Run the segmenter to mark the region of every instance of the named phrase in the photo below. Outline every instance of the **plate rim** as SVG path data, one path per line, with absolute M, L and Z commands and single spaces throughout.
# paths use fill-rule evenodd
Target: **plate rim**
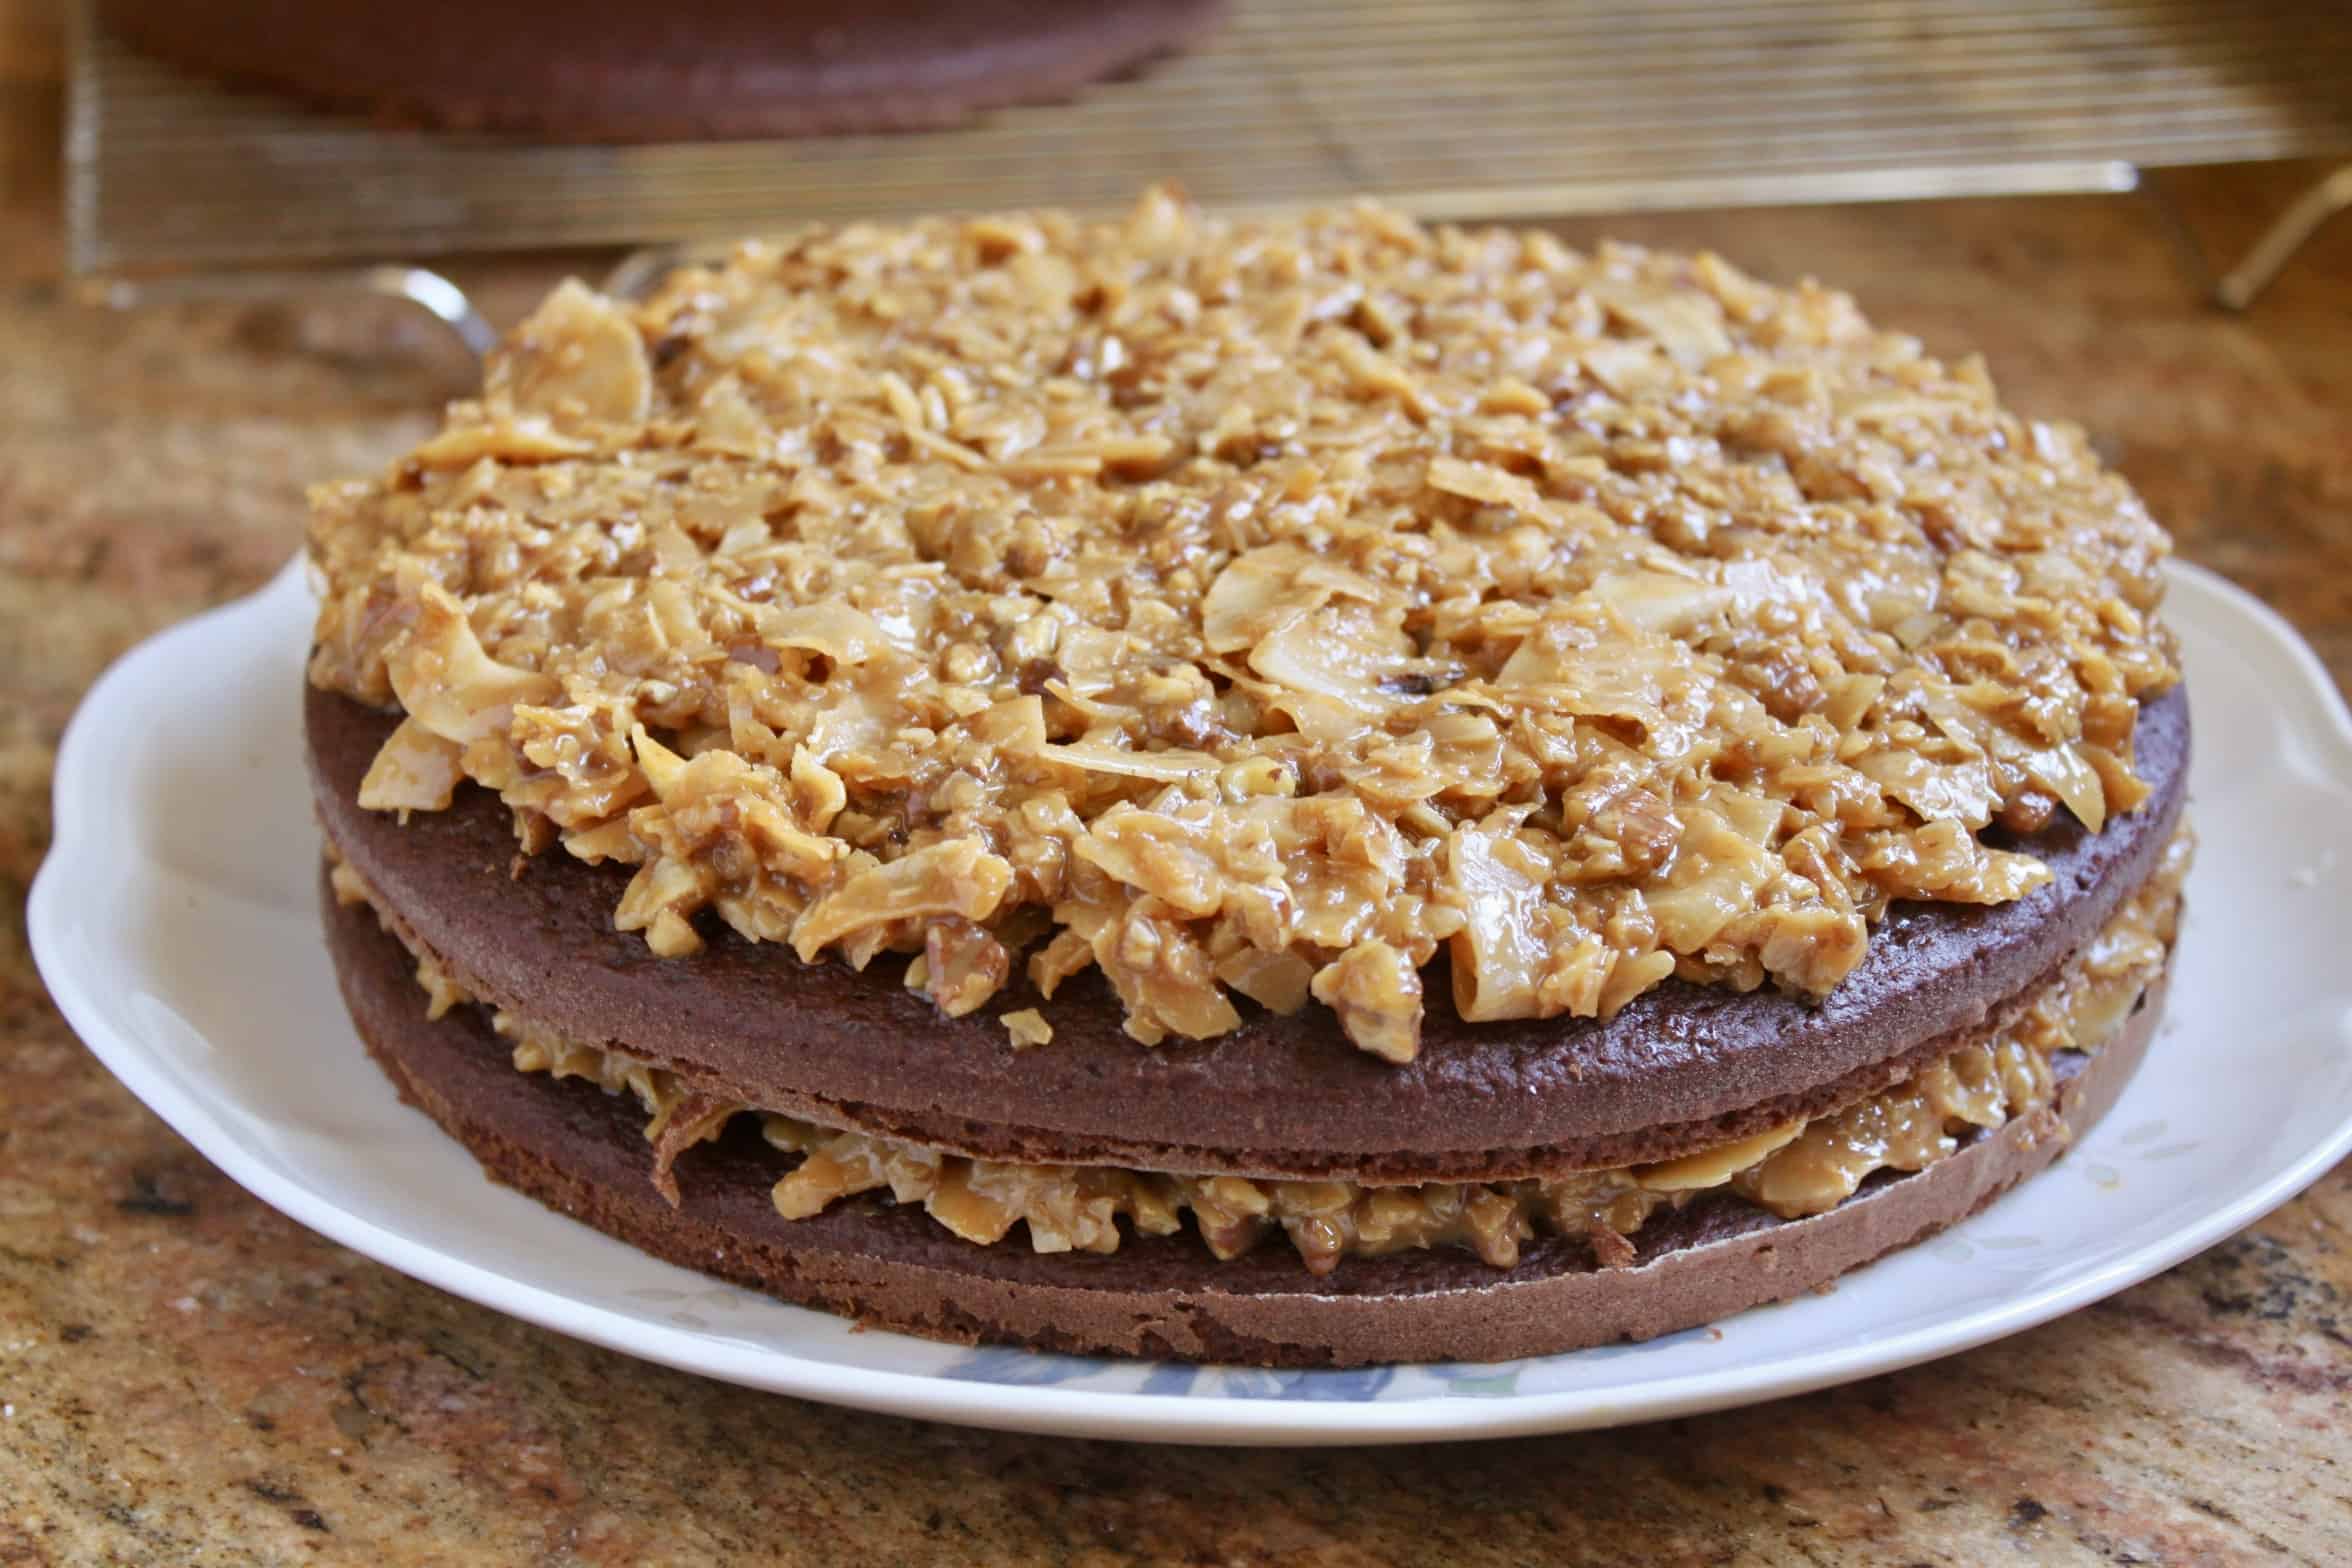
M 85 692 L 60 741 L 53 777 L 54 835 L 26 902 L 28 937 L 44 987 L 80 1041 L 145 1105 L 239 1186 L 307 1228 L 412 1278 L 502 1313 L 629 1356 L 747 1387 L 864 1410 L 1018 1432 L 1183 1443 L 1343 1445 L 1498 1438 L 1664 1419 L 1811 1391 L 1962 1352 L 2075 1311 L 2174 1266 L 2267 1215 L 2352 1153 L 2352 1108 L 2330 1132 L 2183 1228 L 2087 1271 L 1948 1320 L 1725 1372 L 1679 1374 L 1627 1388 L 1572 1389 L 1471 1400 L 1442 1398 L 1342 1402 L 1221 1398 L 1006 1384 L 827 1362 L 778 1348 L 723 1343 L 636 1319 L 448 1253 L 345 1209 L 296 1178 L 271 1170 L 197 1097 L 148 1062 L 149 1049 L 116 1032 L 88 996 L 88 977 L 65 957 L 71 921 L 68 872 L 94 852 L 83 780 L 104 764 L 99 733 L 113 704 L 153 666 L 310 590 L 300 554 L 257 590 L 165 628 L 118 657 Z M 2337 778 L 2352 777 L 2352 713 L 2313 650 L 2278 612 L 2214 571 L 2176 560 L 2167 564 L 2171 592 L 2207 597 L 2243 627 L 2238 643 L 2286 657 L 2301 713 L 2282 721 L 2318 740 Z

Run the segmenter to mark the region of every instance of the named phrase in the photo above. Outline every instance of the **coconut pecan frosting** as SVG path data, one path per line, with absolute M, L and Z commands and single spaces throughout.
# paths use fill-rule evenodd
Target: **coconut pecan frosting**
M 1214 222 L 1158 189 L 1115 222 L 1048 213 L 811 231 L 676 273 L 642 303 L 560 288 L 493 358 L 482 393 L 382 478 L 318 491 L 310 547 L 325 581 L 311 679 L 407 715 L 365 779 L 366 807 L 434 811 L 471 778 L 512 807 L 523 848 L 635 867 L 614 918 L 670 956 L 695 952 L 717 922 L 810 959 L 918 952 L 917 982 L 950 1014 L 981 1008 L 1024 971 L 1042 1005 L 1007 1017 L 1018 1044 L 1048 1039 L 1055 987 L 1097 965 L 1144 1044 L 1235 1029 L 1237 996 L 1278 1011 L 1329 1005 L 1360 1048 L 1402 1062 L 1419 1049 L 1423 969 L 1443 950 L 1466 1019 L 1606 1015 L 1665 978 L 1825 993 L 1855 966 L 1890 899 L 2006 902 L 2048 879 L 2039 861 L 1993 842 L 2071 811 L 2093 830 L 2146 795 L 2132 765 L 2137 699 L 2177 678 L 2156 610 L 2166 538 L 2076 430 L 2004 411 L 1979 363 L 1941 364 L 1826 289 L 1765 287 L 1714 256 L 1571 250 L 1541 232 L 1431 230 L 1369 205 L 1284 221 Z

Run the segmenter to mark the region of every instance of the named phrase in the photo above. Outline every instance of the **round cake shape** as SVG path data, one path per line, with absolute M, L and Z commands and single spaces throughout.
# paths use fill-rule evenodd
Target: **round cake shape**
M 491 359 L 482 392 L 383 476 L 315 491 L 312 552 L 323 582 L 308 719 L 339 969 L 363 1032 L 398 1083 L 506 1178 L 645 1246 L 871 1319 L 952 1337 L 1310 1364 L 1548 1349 L 1670 1327 L 1810 1285 L 1946 1222 L 2052 1154 L 2137 1059 L 2170 956 L 2185 865 L 2186 703 L 2160 608 L 2164 535 L 2079 431 L 2004 410 L 1977 364 L 1937 362 L 1824 289 L 1763 286 L 1714 257 L 1568 249 L 1541 232 L 1431 230 L 1373 207 L 1225 224 L 1158 189 L 1118 220 L 1043 212 L 806 231 L 676 272 L 643 301 L 561 286 Z

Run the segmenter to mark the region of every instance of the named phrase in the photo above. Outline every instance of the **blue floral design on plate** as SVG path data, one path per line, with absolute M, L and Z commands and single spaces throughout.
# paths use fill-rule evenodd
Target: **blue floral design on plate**
M 1417 1366 L 1298 1371 L 1209 1366 L 1173 1361 L 1150 1363 L 1134 1392 L 1157 1397 L 1319 1402 L 1374 1402 L 1391 1398 L 1509 1398 L 1524 1392 L 1542 1392 L 1545 1381 L 1558 1382 L 1560 1373 L 1591 1362 L 1650 1353 L 1691 1340 L 1721 1335 L 1703 1327 L 1643 1342 L 1598 1346 L 1564 1356 L 1499 1363 L 1438 1363 Z M 1074 1384 L 1116 1389 L 1135 1364 L 1111 1359 L 1051 1354 L 1004 1346 L 983 1346 L 964 1352 L 939 1375 L 1011 1387 L 1036 1387 Z M 1534 1372 L 1536 1388 L 1522 1390 L 1522 1377 Z
M 1516 1394 L 1518 1378 L 1530 1363 L 1523 1361 L 1502 1363 L 1441 1363 L 1426 1365 L 1418 1369 L 1425 1376 L 1441 1384 L 1443 1397 L 1507 1397 Z
M 1282 1372 L 1241 1368 L 1223 1369 L 1214 1392 L 1230 1398 L 1301 1401 L 1367 1402 L 1377 1400 L 1395 1379 L 1395 1367 L 1374 1367 L 1361 1369 Z
M 983 1346 L 968 1352 L 946 1367 L 940 1375 L 951 1378 L 1012 1386 L 1050 1386 L 1107 1373 L 1114 1364 L 1101 1359 L 1043 1353 L 1015 1347 Z
M 1161 1362 L 1153 1366 L 1139 1391 L 1146 1395 L 1181 1397 L 1191 1393 L 1201 1373 L 1201 1368 L 1195 1364 L 1180 1362 Z

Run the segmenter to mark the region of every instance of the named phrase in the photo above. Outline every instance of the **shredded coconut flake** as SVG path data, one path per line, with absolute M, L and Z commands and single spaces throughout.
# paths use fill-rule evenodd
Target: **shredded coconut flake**
M 933 999 L 964 1012 L 1024 971 L 1041 986 L 1099 966 L 1144 1042 L 1234 1029 L 1234 993 L 1275 1009 L 1332 1005 L 1359 1046 L 1400 1062 L 1417 1051 L 1420 973 L 1445 952 L 1456 1006 L 1472 1019 L 1605 1014 L 1666 977 L 1825 992 L 1851 970 L 1890 899 L 1999 902 L 2032 890 L 2047 870 L 1979 835 L 2037 829 L 2063 808 L 2095 828 L 2146 795 L 2131 766 L 2137 699 L 2176 678 L 2156 611 L 2165 538 L 2075 430 L 2007 414 L 1973 361 L 1949 367 L 1866 323 L 1842 294 L 1762 286 L 1720 261 L 1609 247 L 1584 256 L 1537 232 L 1430 230 L 1369 206 L 1264 224 L 1209 221 L 1156 190 L 1121 222 L 1042 213 L 815 231 L 676 276 L 642 304 L 564 287 L 496 355 L 482 392 L 387 476 L 318 492 L 311 549 L 327 580 L 312 678 L 408 717 L 368 777 L 370 806 L 438 810 L 462 775 L 513 805 L 524 843 L 636 868 L 616 917 L 667 955 L 697 951 L 713 920 L 812 957 L 924 952 Z

